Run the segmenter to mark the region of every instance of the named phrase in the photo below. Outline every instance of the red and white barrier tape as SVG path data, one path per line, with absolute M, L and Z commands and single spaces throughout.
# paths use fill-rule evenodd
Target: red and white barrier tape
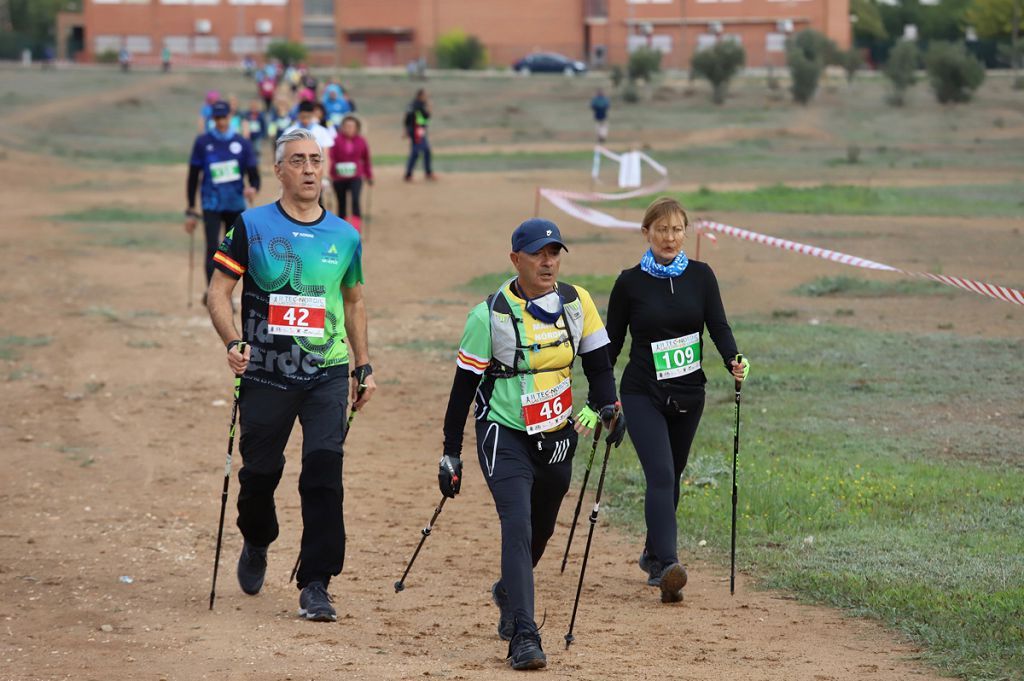
M 751 231 L 712 221 L 702 220 L 694 225 L 709 237 L 716 232 L 768 246 L 828 260 L 850 266 L 879 271 L 887 271 L 930 280 L 1002 301 L 1024 306 L 1024 294 L 1021 290 L 959 277 L 906 270 L 856 256 Z M 622 220 L 590 207 L 579 205 L 578 201 L 609 201 L 657 193 L 667 186 L 667 177 L 663 177 L 657 184 L 621 194 L 607 194 L 571 192 L 541 188 L 538 192 L 565 213 L 599 227 L 623 229 L 640 229 L 640 223 Z

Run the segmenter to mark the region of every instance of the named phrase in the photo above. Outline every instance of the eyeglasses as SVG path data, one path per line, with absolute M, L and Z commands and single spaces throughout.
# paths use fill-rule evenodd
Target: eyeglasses
M 292 168 L 299 169 L 304 168 L 308 162 L 314 169 L 321 167 L 323 160 L 320 156 L 307 156 L 296 155 L 289 158 L 287 162 Z
M 686 228 L 682 226 L 666 227 L 660 226 L 651 229 L 658 237 L 667 237 L 670 235 L 681 239 L 685 234 Z

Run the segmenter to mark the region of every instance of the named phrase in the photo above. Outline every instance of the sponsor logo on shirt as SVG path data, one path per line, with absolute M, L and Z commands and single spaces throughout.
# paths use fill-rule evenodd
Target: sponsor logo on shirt
M 295 231 L 292 232 L 294 238 L 295 237 L 310 238 L 310 239 L 315 238 L 313 234 Z
M 233 141 L 229 146 L 229 151 L 233 154 L 237 154 L 241 153 L 242 149 L 242 145 L 237 141 Z

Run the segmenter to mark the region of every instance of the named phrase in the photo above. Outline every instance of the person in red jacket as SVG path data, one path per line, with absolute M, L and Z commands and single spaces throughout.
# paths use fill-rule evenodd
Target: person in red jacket
M 352 224 L 356 229 L 361 231 L 361 215 L 360 198 L 363 180 L 372 186 L 373 180 L 370 152 L 365 138 L 361 136 L 361 122 L 356 116 L 349 114 L 344 117 L 341 124 L 340 133 L 336 138 L 334 146 L 330 148 L 331 176 L 337 197 L 338 215 Z M 346 193 L 351 193 L 351 217 L 346 218 Z

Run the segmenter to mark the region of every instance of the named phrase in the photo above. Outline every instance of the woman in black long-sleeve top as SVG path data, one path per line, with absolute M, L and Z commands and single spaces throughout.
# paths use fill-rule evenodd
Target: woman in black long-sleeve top
M 688 220 L 684 208 L 673 198 L 658 198 L 647 208 L 641 230 L 650 246 L 638 265 L 619 274 L 610 296 L 607 320 L 612 365 L 623 348 L 627 326 L 632 338 L 628 362 L 622 376 L 620 393 L 628 429 L 646 478 L 645 511 L 647 535 L 639 566 L 649 574 L 648 584 L 661 587 L 661 602 L 679 602 L 688 576 L 678 559 L 676 515 L 680 481 L 704 406 L 703 331 L 706 327 L 727 368 L 738 381 L 746 377 L 748 363 L 736 363 L 737 347 L 727 320 L 714 273 L 706 263 L 688 260 L 682 249 Z

